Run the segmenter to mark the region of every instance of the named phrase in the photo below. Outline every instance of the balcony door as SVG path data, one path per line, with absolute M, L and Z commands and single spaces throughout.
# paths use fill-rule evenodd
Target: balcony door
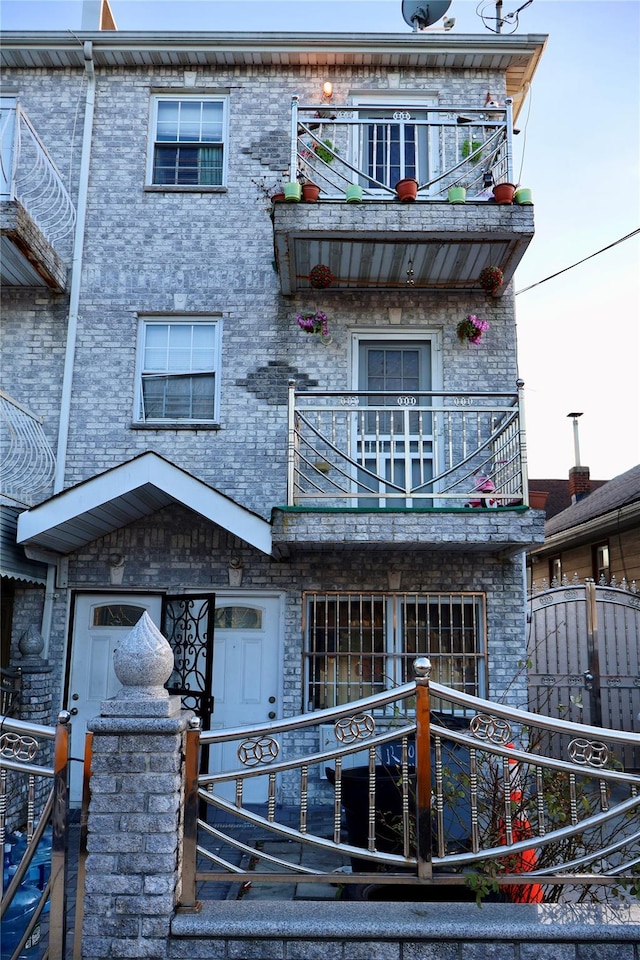
M 428 105 L 423 98 L 420 104 L 398 107 L 391 103 L 369 101 L 358 110 L 359 118 L 372 121 L 359 126 L 360 140 L 356 150 L 355 164 L 362 173 L 361 182 L 366 189 L 375 190 L 381 184 L 394 189 L 397 182 L 404 178 L 417 179 L 421 185 L 432 177 L 430 154 L 434 157 L 438 155 L 429 149 L 429 129 L 427 125 L 428 113 L 424 106 Z
M 360 398 L 361 409 L 358 415 L 357 448 L 355 456 L 362 469 L 358 471 L 359 504 L 363 506 L 432 506 L 432 500 L 424 495 L 431 493 L 430 482 L 433 476 L 434 441 L 433 434 L 433 415 L 428 408 L 427 399 L 419 393 L 432 390 L 432 353 L 430 340 L 361 339 L 359 343 L 358 370 L 358 390 L 371 392 Z M 379 391 L 391 392 L 389 396 L 379 397 Z

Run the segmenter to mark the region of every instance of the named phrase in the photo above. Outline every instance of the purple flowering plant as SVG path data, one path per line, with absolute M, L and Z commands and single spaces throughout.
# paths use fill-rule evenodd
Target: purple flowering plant
M 303 331 L 310 333 L 317 334 L 324 338 L 328 337 L 328 317 L 323 311 L 316 311 L 315 313 L 301 314 L 296 315 L 296 322 Z
M 460 321 L 455 329 L 458 337 L 461 342 L 466 342 L 477 344 L 481 341 L 482 334 L 489 329 L 489 321 L 478 318 L 476 315 L 470 314 L 465 319 Z

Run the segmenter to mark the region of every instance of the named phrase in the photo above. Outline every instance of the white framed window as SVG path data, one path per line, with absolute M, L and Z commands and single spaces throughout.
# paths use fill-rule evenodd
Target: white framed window
M 140 323 L 136 380 L 136 400 L 135 421 L 139 423 L 215 424 L 219 418 L 220 345 L 221 323 L 219 319 L 145 318 Z
M 228 98 L 223 96 L 182 95 L 154 95 L 151 104 L 151 121 L 149 159 L 147 183 L 160 186 L 211 187 L 226 185 L 227 142 L 228 138 Z
M 434 593 L 412 594 L 308 593 L 303 600 L 307 694 L 306 699 L 309 710 L 322 709 L 379 693 L 410 680 L 413 676 L 413 662 L 417 656 L 428 656 L 432 664 L 432 679 L 466 693 L 477 696 L 486 696 L 486 632 L 485 595 L 480 593 Z

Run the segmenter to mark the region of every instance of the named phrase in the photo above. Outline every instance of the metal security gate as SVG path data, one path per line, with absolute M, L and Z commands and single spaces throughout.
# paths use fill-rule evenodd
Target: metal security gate
M 627 589 L 596 584 L 591 581 L 564 584 L 533 595 L 530 599 L 529 638 L 527 652 L 529 707 L 531 711 L 576 722 L 631 732 L 640 727 L 640 595 Z M 627 769 L 640 769 L 640 754 L 625 747 L 618 758 Z
M 170 693 L 181 697 L 183 709 L 193 709 L 204 725 L 209 726 L 213 710 L 213 648 L 215 595 L 211 594 L 166 596 L 162 615 L 163 631 L 174 653 L 174 670 L 167 685 Z

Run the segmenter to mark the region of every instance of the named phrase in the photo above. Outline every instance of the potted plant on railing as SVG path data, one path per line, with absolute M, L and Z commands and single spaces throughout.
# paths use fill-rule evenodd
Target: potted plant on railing
M 516 190 L 516 185 L 506 182 L 502 182 L 494 185 L 493 192 L 496 204 L 512 204 L 513 202 Z
M 395 188 L 398 199 L 402 202 L 412 202 L 416 200 L 419 183 L 415 178 L 404 178 L 396 183 Z
M 317 202 L 321 191 L 319 186 L 309 180 L 302 180 L 302 200 L 305 202 Z

